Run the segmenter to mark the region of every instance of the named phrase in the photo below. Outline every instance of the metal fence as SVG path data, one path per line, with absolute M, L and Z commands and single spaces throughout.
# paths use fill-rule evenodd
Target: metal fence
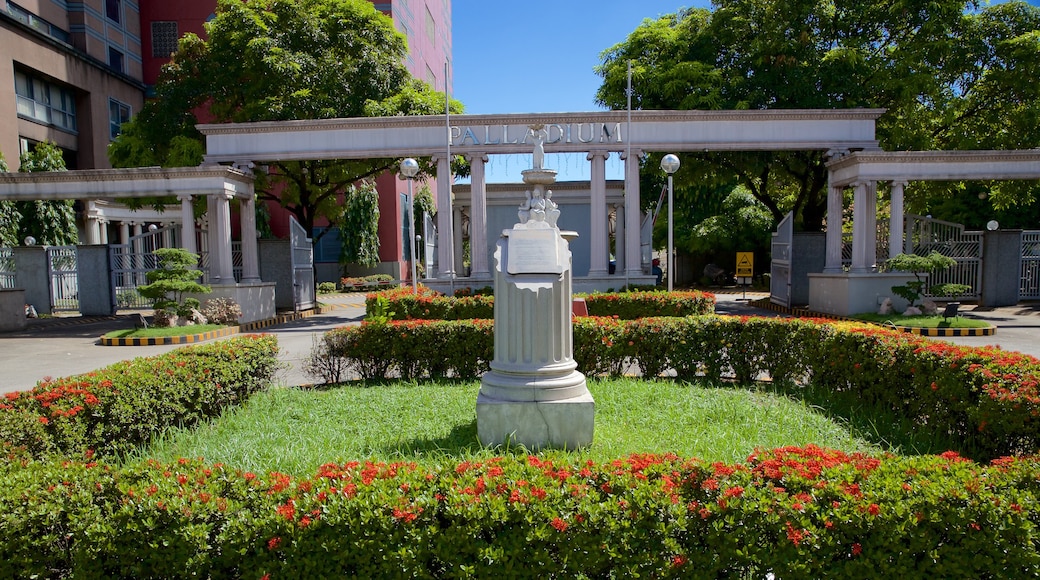
M 976 299 L 981 296 L 983 280 L 982 274 L 983 232 L 977 231 L 965 231 L 964 225 L 933 219 L 925 216 L 907 215 L 907 235 L 912 245 L 914 254 L 925 256 L 933 252 L 955 259 L 955 265 L 947 269 L 929 275 L 925 295 L 939 299 L 963 298 Z M 964 284 L 971 288 L 965 296 L 942 296 L 931 293 L 930 288 L 936 285 L 948 283 Z

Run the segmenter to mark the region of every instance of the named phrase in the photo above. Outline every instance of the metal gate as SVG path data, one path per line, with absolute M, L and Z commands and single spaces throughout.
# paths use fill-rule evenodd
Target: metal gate
M 963 225 L 916 215 L 906 215 L 907 244 L 911 247 L 914 254 L 925 256 L 934 251 L 954 259 L 956 264 L 950 268 L 928 275 L 928 289 L 937 284 L 954 283 L 967 285 L 971 288 L 966 295 L 956 297 L 934 295 L 928 290 L 924 293 L 932 298 L 943 299 L 963 298 L 977 299 L 981 296 L 983 280 L 982 272 L 983 232 L 977 231 L 965 231 Z
M 789 212 L 781 221 L 772 236 L 772 252 L 770 283 L 770 302 L 786 307 L 791 307 L 791 278 L 792 274 L 791 261 L 791 250 L 793 242 L 793 212 Z
M 79 311 L 78 292 L 77 251 L 76 246 L 51 246 L 46 248 L 51 311 Z
M 1040 299 L 1040 231 L 1032 230 L 1022 231 L 1020 299 L 1027 300 Z
M 146 273 L 157 268 L 157 261 L 153 252 L 157 249 L 167 247 L 179 247 L 180 226 L 169 226 L 128 238 L 128 244 L 109 244 L 109 256 L 111 276 L 112 302 L 119 309 L 151 309 L 151 301 L 140 295 L 136 288 L 147 283 Z
M 293 216 L 289 216 L 291 256 L 291 265 L 293 278 L 294 311 L 305 310 L 314 308 L 316 304 L 313 262 L 313 244 L 306 231 Z
M 0 288 L 6 288 L 8 289 L 15 288 L 15 267 L 12 249 L 8 247 L 0 248 Z

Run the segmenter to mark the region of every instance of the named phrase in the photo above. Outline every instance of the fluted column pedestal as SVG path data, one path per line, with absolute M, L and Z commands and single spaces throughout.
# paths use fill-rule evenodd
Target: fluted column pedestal
M 572 284 L 571 252 L 565 235 L 577 235 L 572 232 L 561 232 L 556 226 L 557 208 L 545 186 L 555 179 L 555 171 L 535 169 L 524 172 L 524 182 L 534 186 L 534 192 L 520 209 L 521 223 L 505 231 L 497 243 L 493 258 L 495 298 L 494 359 L 482 380 L 477 402 L 478 437 L 483 445 L 521 445 L 532 450 L 546 448 L 577 449 L 592 444 L 594 428 L 594 401 L 573 358 L 573 338 L 571 316 Z

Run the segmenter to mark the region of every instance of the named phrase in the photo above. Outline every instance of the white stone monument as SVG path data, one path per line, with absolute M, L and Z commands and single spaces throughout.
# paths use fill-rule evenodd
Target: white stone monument
M 557 171 L 543 168 L 544 126 L 534 124 L 531 128 L 535 143 L 532 169 L 522 171 L 523 182 L 531 187 L 519 209 L 520 223 L 502 233 L 494 254 L 495 304 L 494 359 L 482 380 L 477 402 L 478 437 L 483 445 L 516 444 L 532 449 L 551 448 L 577 449 L 592 444 L 594 426 L 594 402 L 582 373 L 577 371 L 573 356 L 571 312 L 572 292 L 572 268 L 568 239 L 577 236 L 572 232 L 561 232 L 556 225 L 560 212 L 547 187 L 555 182 Z

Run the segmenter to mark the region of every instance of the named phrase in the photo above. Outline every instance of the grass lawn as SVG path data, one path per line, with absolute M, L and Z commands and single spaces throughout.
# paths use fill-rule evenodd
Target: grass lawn
M 226 325 L 214 324 L 206 324 L 204 325 L 198 325 L 167 327 L 150 327 L 146 329 L 128 329 L 110 332 L 104 335 L 105 338 L 147 338 L 194 335 L 221 329 L 226 327 Z
M 990 322 L 958 316 L 945 319 L 940 315 L 930 315 L 903 316 L 897 314 L 883 315 L 872 313 L 855 314 L 853 318 L 864 321 L 882 324 L 890 322 L 898 326 L 922 328 L 981 328 L 990 327 Z
M 366 387 L 347 385 L 329 390 L 278 388 L 256 395 L 248 404 L 205 426 L 169 432 L 133 459 L 152 458 L 170 462 L 182 457 L 199 457 L 254 472 L 276 471 L 297 475 L 310 475 L 324 462 L 358 460 L 416 460 L 430 465 L 505 452 L 482 449 L 477 440 L 475 404 L 479 381 L 466 382 L 395 382 Z M 797 400 L 782 394 L 729 386 L 716 387 L 634 379 L 590 380 L 589 384 L 596 401 L 595 439 L 591 448 L 576 454 L 600 463 L 637 452 L 673 452 L 710 461 L 741 462 L 757 447 L 768 448 L 812 443 L 848 451 L 941 452 L 948 448 L 904 438 L 865 410 L 849 409 L 851 419 L 827 415 L 815 405 L 823 401 Z

